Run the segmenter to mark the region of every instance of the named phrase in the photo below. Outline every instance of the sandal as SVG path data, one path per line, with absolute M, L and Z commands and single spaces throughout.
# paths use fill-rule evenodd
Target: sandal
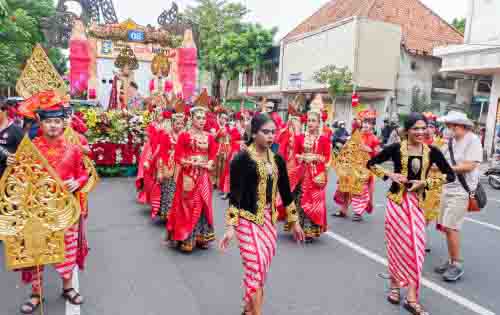
M 45 302 L 45 300 L 41 298 L 40 294 L 33 294 L 30 296 L 30 300 L 21 305 L 20 312 L 23 314 L 34 314 L 40 306 L 41 304 Z M 33 299 L 38 299 L 38 303 L 37 304 L 33 304 L 31 300 Z
M 82 297 L 74 288 L 70 288 L 68 289 L 64 289 L 62 294 L 61 295 L 63 298 L 71 304 L 74 305 L 82 305 L 83 303 L 83 299 L 79 302 L 78 303 L 78 298 L 82 298 Z
M 406 299 L 405 298 L 404 307 L 408 312 L 409 312 L 414 315 L 429 315 L 429 313 L 423 309 L 422 305 L 421 305 L 416 301 L 410 301 Z
M 358 214 L 354 214 L 352 220 L 352 221 L 357 222 L 359 222 L 363 221 L 363 217 L 362 216 Z
M 388 302 L 394 305 L 399 305 L 401 301 L 401 299 L 400 288 L 399 288 L 393 287 L 395 288 L 391 288 L 390 291 L 389 295 L 387 297 Z
M 340 211 L 338 211 L 332 214 L 332 216 L 342 218 L 348 217 L 347 216 L 344 212 Z

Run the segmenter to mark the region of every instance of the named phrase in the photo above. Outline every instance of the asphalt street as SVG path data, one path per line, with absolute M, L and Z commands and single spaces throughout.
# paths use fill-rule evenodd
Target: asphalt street
M 242 269 L 236 243 L 229 252 L 223 255 L 214 248 L 185 255 L 164 246 L 164 224 L 151 222 L 148 209 L 135 202 L 134 178 L 103 179 L 90 199 L 89 239 L 91 251 L 87 270 L 79 273 L 79 286 L 87 301 L 80 309 L 67 307 L 60 297 L 61 285 L 54 271 L 50 267 L 46 273 L 44 315 L 157 315 L 172 314 L 195 315 L 241 315 L 241 285 Z M 314 244 L 297 245 L 288 234 L 280 232 L 277 255 L 273 263 L 266 288 L 265 315 L 389 315 L 408 314 L 404 309 L 386 302 L 387 281 L 378 276 L 386 271 L 383 231 L 386 183 L 377 182 L 375 198 L 376 212 L 360 223 L 329 217 L 330 231 Z M 445 242 L 439 233 L 432 228 L 429 233 L 432 251 L 426 258 L 421 301 L 430 313 L 443 315 L 500 314 L 500 294 L 498 288 L 500 281 L 500 191 L 487 190 L 491 201 L 483 213 L 470 215 L 464 227 L 463 244 L 466 273 L 460 283 L 446 284 L 431 270 L 447 256 Z M 18 314 L 19 306 L 29 294 L 28 288 L 21 285 L 19 274 L 4 271 L 0 273 L 0 315 Z M 224 226 L 224 213 L 227 203 L 214 194 L 214 201 L 216 229 L 218 238 L 222 237 Z M 327 200 L 330 214 L 335 210 L 332 198 L 335 187 L 335 176 L 331 175 Z M 3 256 L 0 262 L 3 269 Z

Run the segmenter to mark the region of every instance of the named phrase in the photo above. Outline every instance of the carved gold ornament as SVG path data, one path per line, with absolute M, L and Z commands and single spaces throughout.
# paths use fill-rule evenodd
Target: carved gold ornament
M 333 164 L 337 174 L 338 180 L 338 188 L 340 192 L 352 193 L 357 195 L 362 193 L 364 184 L 368 181 L 371 174 L 366 165 L 370 158 L 369 153 L 361 149 L 363 143 L 360 131 L 355 131 L 351 138 L 349 140 L 344 146 L 341 151 L 337 156 Z
M 0 181 L 0 238 L 4 241 L 6 265 L 8 270 L 32 267 L 48 264 L 62 263 L 65 259 L 65 249 L 64 234 L 65 230 L 77 222 L 80 216 L 80 204 L 72 193 L 67 191 L 63 182 L 28 137 L 24 137 L 15 155 L 17 164 L 7 167 Z
M 152 61 L 151 66 L 151 71 L 155 76 L 159 76 L 166 77 L 169 75 L 170 71 L 171 63 L 170 65 L 169 57 L 165 51 L 162 51 L 162 52 L 155 54 Z
M 89 193 L 93 191 L 96 187 L 100 180 L 93 160 L 88 156 L 84 154 L 83 159 L 84 166 L 89 176 L 89 178 L 85 185 L 80 190 L 80 192 L 85 193 Z M 64 133 L 64 137 L 70 144 L 81 146 L 82 144 L 80 140 L 76 131 L 72 127 L 67 127 Z
M 24 69 L 16 84 L 16 90 L 19 95 L 26 99 L 37 93 L 44 91 L 52 90 L 62 97 L 69 94 L 69 89 L 49 59 L 41 45 L 37 44 L 34 49 L 31 56 L 28 60 Z

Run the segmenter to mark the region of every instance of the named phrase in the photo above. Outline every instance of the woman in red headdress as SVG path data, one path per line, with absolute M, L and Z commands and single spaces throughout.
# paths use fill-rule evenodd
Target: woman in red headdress
M 185 252 L 191 252 L 195 246 L 204 249 L 209 249 L 209 243 L 215 240 L 212 201 L 213 185 L 210 179 L 210 172 L 214 171 L 217 145 L 213 136 L 203 130 L 206 122 L 206 107 L 194 107 L 192 111 L 192 123 L 190 128 L 179 135 L 174 153 L 175 161 L 180 167 L 173 204 L 168 216 L 167 225 L 169 240 L 177 242 L 181 250 Z
M 231 151 L 231 130 L 229 126 L 229 117 L 227 111 L 223 108 L 219 106 L 216 110 L 217 116 L 217 121 L 218 125 L 215 137 L 218 147 L 217 152 L 216 167 L 216 171 L 215 182 L 218 188 L 222 191 L 223 189 L 224 183 L 228 175 L 225 171 L 225 167 L 229 158 Z
M 367 182 L 363 186 L 363 190 L 361 194 L 353 194 L 342 192 L 337 190 L 334 197 L 334 201 L 340 206 L 340 210 L 333 215 L 337 217 L 346 217 L 349 205 L 352 205 L 353 214 L 353 221 L 362 221 L 364 213 L 372 213 L 373 209 L 374 177 L 370 176 Z M 375 156 L 380 150 L 380 141 L 373 132 L 376 120 L 376 112 L 371 109 L 358 113 L 358 119 L 362 122 L 358 132 L 361 132 L 362 143 L 362 149 L 370 154 L 371 157 Z
M 296 191 L 296 196 L 298 208 L 299 221 L 304 232 L 307 242 L 311 242 L 314 238 L 318 238 L 321 234 L 327 230 L 326 205 L 326 189 L 328 178 L 328 167 L 331 155 L 331 142 L 322 132 L 321 124 L 322 120 L 320 111 L 312 110 L 307 113 L 307 131 L 303 134 L 296 136 L 295 149 L 296 158 L 299 163 L 297 168 L 299 181 Z

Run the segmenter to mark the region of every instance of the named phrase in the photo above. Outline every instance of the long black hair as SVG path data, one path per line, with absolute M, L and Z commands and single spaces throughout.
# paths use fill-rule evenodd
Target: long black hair
M 269 122 L 273 122 L 272 118 L 267 114 L 265 113 L 259 113 L 253 117 L 251 121 L 251 125 L 250 136 L 247 142 L 247 146 L 248 145 L 252 144 L 254 140 L 254 136 L 261 130 L 262 126 L 268 123 Z
M 413 127 L 418 121 L 423 121 L 427 124 L 428 122 L 424 115 L 418 112 L 411 112 L 408 117 L 404 123 L 404 130 L 407 131 Z

